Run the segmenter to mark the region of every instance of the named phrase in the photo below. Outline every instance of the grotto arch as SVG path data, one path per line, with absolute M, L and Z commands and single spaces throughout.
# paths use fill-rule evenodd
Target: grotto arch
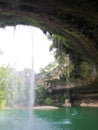
M 18 24 L 35 26 L 38 27 L 43 30 L 44 34 L 48 31 L 51 35 L 56 34 L 64 38 L 62 39 L 67 39 L 68 43 L 67 47 L 68 51 L 68 53 L 72 53 L 73 56 L 79 57 L 84 60 L 95 66 L 97 73 L 96 79 L 92 86 L 96 85 L 95 86 L 95 88 L 97 88 L 98 78 L 98 1 L 96 0 L 75 0 L 77 1 L 71 0 L 21 0 L 14 0 L 16 1 L 10 0 L 0 0 L 0 27 L 4 27 L 8 25 L 10 26 L 14 26 Z
M 98 38 L 98 10 L 97 6 L 98 4 L 97 0 L 90 1 L 88 0 L 75 0 L 77 1 L 69 0 L 45 0 L 47 1 L 39 0 L 14 0 L 16 1 L 10 0 L 0 0 L 0 26 L 3 27 L 8 25 L 12 25 L 14 26 L 18 24 L 24 24 L 29 25 L 36 26 L 40 28 L 45 32 L 48 31 L 52 34 L 53 33 L 55 33 L 63 36 L 70 40 L 70 48 L 74 50 L 78 53 L 82 55 L 96 64 L 98 63 L 98 57 L 97 59 L 98 53 L 98 44 L 97 46 Z

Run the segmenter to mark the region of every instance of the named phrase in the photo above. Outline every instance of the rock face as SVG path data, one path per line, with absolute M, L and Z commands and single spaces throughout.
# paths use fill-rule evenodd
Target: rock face
M 0 27 L 4 27 L 8 25 L 14 26 L 18 24 L 29 25 L 38 27 L 42 29 L 45 34 L 47 31 L 51 34 L 57 34 L 61 36 L 69 41 L 69 45 L 68 47 L 70 50 L 70 52 L 74 52 L 74 54 L 88 62 L 89 62 L 95 66 L 96 66 L 97 76 L 96 75 L 96 80 L 92 85 L 92 89 L 93 87 L 95 91 L 97 86 L 94 84 L 98 84 L 98 0 L 13 0 L 0 0 Z M 73 91 L 76 95 L 80 92 L 80 88 L 79 91 L 75 90 Z M 75 98 L 75 94 L 73 97 Z
M 98 107 L 98 86 L 94 87 L 93 86 L 89 86 L 89 87 L 76 88 L 72 90 L 70 91 L 72 91 L 71 94 L 72 105 L 74 106 L 75 105 L 76 106 L 89 107 L 87 106 L 92 107 Z
M 98 37 L 98 9 L 97 4 L 98 6 L 98 1 L 96 0 L 75 0 L 77 1 L 71 0 L 22 0 L 14 0 L 16 1 L 10 0 L 0 0 L 0 25 L 1 27 L 9 25 L 23 24 L 32 25 L 39 27 L 45 32 L 48 31 L 51 33 L 55 33 L 63 36 L 70 40 L 70 48 L 74 50 L 80 55 L 84 57 L 88 60 L 90 60 L 95 63 L 98 64 Z
M 65 104 L 65 107 L 71 107 L 71 103 L 69 99 L 66 99 L 65 102 L 64 106 Z

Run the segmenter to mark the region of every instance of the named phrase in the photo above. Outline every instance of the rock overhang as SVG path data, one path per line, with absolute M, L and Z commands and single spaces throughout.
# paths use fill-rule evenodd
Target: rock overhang
M 14 26 L 18 24 L 28 25 L 35 26 L 41 28 L 44 32 L 48 31 L 53 34 L 57 34 L 66 38 L 70 40 L 70 44 L 69 48 L 74 51 L 80 56 L 87 60 L 92 62 L 97 65 L 98 63 L 98 14 L 98 7 L 97 9 L 98 1 L 96 0 L 75 0 L 77 1 L 71 0 L 22 0 L 14 0 L 16 1 L 10 0 L 0 0 L 0 27 L 4 27 L 8 25 L 10 26 Z

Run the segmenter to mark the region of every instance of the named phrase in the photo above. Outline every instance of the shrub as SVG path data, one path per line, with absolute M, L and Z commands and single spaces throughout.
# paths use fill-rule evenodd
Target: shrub
M 45 88 L 43 86 L 39 85 L 36 90 L 36 93 L 35 104 L 40 105 L 44 104 L 45 98 L 46 100 L 47 90 L 45 90 Z
M 45 103 L 46 105 L 50 105 L 53 104 L 53 100 L 50 98 L 46 98 Z
M 63 96 L 59 96 L 59 100 L 58 98 L 59 103 L 64 103 L 66 98 Z

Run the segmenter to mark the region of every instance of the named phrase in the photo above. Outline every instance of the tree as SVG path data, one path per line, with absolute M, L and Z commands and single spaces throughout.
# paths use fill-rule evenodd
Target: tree
M 40 85 L 38 87 L 37 85 L 36 94 L 37 99 L 36 97 L 35 102 L 37 104 L 44 104 L 46 102 L 44 102 L 47 96 L 48 91 L 43 87 L 45 86 Z
M 0 69 L 0 107 L 4 107 L 5 105 L 5 83 L 7 75 L 7 71 L 5 67 L 3 66 L 1 66 Z
M 58 66 L 58 65 L 57 61 L 56 61 L 49 63 L 45 68 L 41 68 L 40 71 L 40 72 L 44 74 L 48 74 Z

